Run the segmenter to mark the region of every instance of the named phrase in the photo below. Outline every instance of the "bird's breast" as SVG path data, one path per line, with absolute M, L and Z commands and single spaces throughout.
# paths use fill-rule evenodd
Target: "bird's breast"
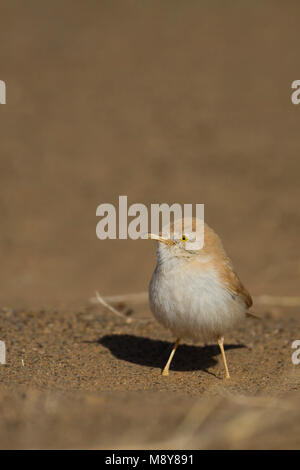
M 208 337 L 208 332 L 218 330 L 223 331 L 226 323 L 232 324 L 237 316 L 244 315 L 245 310 L 239 301 L 234 300 L 218 275 L 218 270 L 213 266 L 197 267 L 186 264 L 180 266 L 176 269 L 158 265 L 153 274 L 149 288 L 149 297 L 151 310 L 158 321 L 175 331 L 189 337 L 197 336 Z
M 175 310 L 183 313 L 192 309 L 203 307 L 204 303 L 211 300 L 211 297 L 216 297 L 221 290 L 222 292 L 222 287 L 216 271 L 214 269 L 198 270 L 184 266 L 179 269 L 165 269 L 158 266 L 153 274 L 149 289 L 150 299 L 150 303 L 153 302 L 155 308 L 159 308 L 165 311 Z

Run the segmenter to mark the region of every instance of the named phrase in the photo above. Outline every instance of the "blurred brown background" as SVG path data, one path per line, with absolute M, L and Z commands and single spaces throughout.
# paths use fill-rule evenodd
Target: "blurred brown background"
M 296 295 L 299 284 L 299 230 L 300 108 L 291 103 L 291 82 L 299 78 L 299 2 L 181 1 L 74 1 L 18 1 L 0 0 L 0 77 L 7 85 L 7 105 L 0 105 L 0 166 L 1 190 L 0 270 L 1 304 L 26 307 L 86 302 L 97 288 L 103 295 L 145 291 L 155 263 L 153 243 L 149 241 L 99 241 L 96 237 L 96 207 L 103 202 L 117 203 L 119 195 L 128 195 L 128 203 L 140 202 L 148 205 L 155 202 L 205 203 L 206 219 L 222 237 L 242 279 L 252 294 L 273 294 Z

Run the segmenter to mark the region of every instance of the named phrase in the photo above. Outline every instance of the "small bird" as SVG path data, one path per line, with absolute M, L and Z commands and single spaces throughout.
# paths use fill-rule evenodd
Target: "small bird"
M 168 375 L 171 362 L 181 339 L 190 339 L 203 342 L 214 341 L 218 342 L 221 352 L 225 370 L 226 378 L 230 378 L 223 344 L 225 333 L 240 323 L 249 315 L 248 310 L 252 305 L 252 299 L 235 272 L 231 261 L 224 250 L 221 240 L 214 230 L 204 223 L 204 242 L 201 250 L 197 244 L 193 250 L 193 242 L 199 228 L 195 218 L 184 220 L 184 234 L 183 230 L 183 220 L 179 219 L 170 225 L 170 231 L 157 234 L 148 233 L 148 238 L 158 240 L 157 257 L 157 264 L 149 286 L 149 300 L 151 310 L 158 322 L 170 329 L 177 339 L 165 367 L 162 372 L 164 376 Z

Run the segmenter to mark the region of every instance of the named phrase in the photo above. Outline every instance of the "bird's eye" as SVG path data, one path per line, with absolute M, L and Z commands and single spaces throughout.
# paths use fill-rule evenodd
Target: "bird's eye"
M 187 238 L 186 235 L 182 235 L 181 237 L 181 241 L 185 242 L 186 240 L 187 242 Z

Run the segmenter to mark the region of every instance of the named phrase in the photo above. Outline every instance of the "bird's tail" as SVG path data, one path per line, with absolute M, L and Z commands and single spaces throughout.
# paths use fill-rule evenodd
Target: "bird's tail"
M 249 318 L 262 321 L 263 319 L 259 316 L 256 315 L 252 312 L 247 312 L 246 315 L 247 318 Z

